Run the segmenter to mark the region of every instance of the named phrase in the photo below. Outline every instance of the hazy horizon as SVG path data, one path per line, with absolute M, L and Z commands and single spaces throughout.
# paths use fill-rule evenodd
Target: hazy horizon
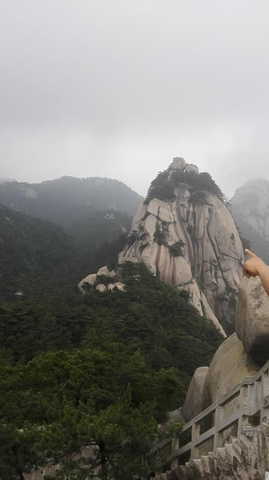
M 101 176 L 97 175 L 85 177 L 80 177 L 73 175 L 63 175 L 53 178 L 46 178 L 42 180 L 38 181 L 32 181 L 13 178 L 4 178 L 0 177 L 0 183 L 19 182 L 33 184 L 38 184 L 44 182 L 58 180 L 64 177 L 77 178 L 81 179 L 94 178 L 106 178 L 110 180 L 115 180 L 119 181 L 123 183 L 128 187 L 130 187 L 133 191 L 137 193 L 143 197 L 146 197 L 148 188 L 149 188 L 150 184 L 148 186 L 145 191 L 140 192 L 122 180 L 115 177 Z M 236 186 L 235 189 L 229 197 L 223 189 L 221 185 L 219 186 L 228 200 L 232 198 L 236 190 L 249 182 L 253 180 L 258 180 L 263 179 L 269 182 L 269 180 L 262 177 L 255 177 L 254 179 L 248 180 L 241 184 Z M 153 181 L 156 175 L 150 180 Z M 212 176 L 213 180 L 216 180 L 213 178 Z

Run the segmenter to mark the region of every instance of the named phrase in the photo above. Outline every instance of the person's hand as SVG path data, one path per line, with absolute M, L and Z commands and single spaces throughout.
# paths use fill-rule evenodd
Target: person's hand
M 260 275 L 261 271 L 266 267 L 266 265 L 262 260 L 261 258 L 260 258 L 251 251 L 247 249 L 245 249 L 245 253 L 251 257 L 247 260 L 246 260 L 243 266 L 243 271 L 245 276 L 249 278 L 252 277 L 256 277 L 254 276 Z

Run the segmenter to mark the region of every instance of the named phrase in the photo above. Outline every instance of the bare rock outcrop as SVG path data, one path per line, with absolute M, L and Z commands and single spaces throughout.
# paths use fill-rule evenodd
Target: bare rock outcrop
M 168 170 L 160 175 L 160 180 L 156 179 L 157 184 L 152 183 L 146 201 L 140 206 L 133 219 L 132 226 L 126 246 L 119 256 L 119 264 L 125 261 L 143 262 L 153 274 L 158 273 L 163 281 L 189 292 L 191 302 L 201 315 L 208 316 L 219 329 L 218 319 L 225 325 L 232 323 L 238 286 L 242 276 L 241 266 L 243 259 L 243 251 L 241 241 L 232 217 L 220 196 L 207 189 L 203 177 L 193 165 L 185 165 L 181 160 L 176 158 Z M 156 196 L 169 196 L 163 199 Z
M 192 164 L 187 164 L 185 168 L 185 171 L 189 173 L 194 173 L 198 174 L 199 173 L 199 169 L 196 165 Z
M 121 291 L 125 291 L 125 286 L 120 280 L 119 282 L 118 273 L 114 270 L 109 270 L 107 266 L 103 266 L 96 273 L 90 274 L 80 281 L 78 285 L 79 290 L 84 294 L 87 293 L 87 288 L 94 288 L 100 292 L 104 292 L 108 290 L 112 290 L 117 289 Z
M 245 378 L 254 374 L 260 370 L 260 366 L 247 354 L 242 343 L 235 333 L 223 341 L 214 356 L 210 364 L 206 378 L 204 383 L 204 387 L 202 395 L 203 399 L 202 400 L 203 409 L 215 402 L 219 398 L 226 394 L 233 388 L 242 382 Z
M 265 363 L 269 357 L 269 298 L 264 289 L 258 276 L 257 278 L 243 279 L 240 285 L 239 295 L 236 312 L 236 331 L 239 338 L 242 342 L 247 353 L 260 364 Z
M 174 157 L 173 160 L 171 167 L 172 169 L 177 170 L 184 170 L 184 169 L 186 165 L 186 161 L 181 157 Z
M 233 388 L 242 382 L 245 378 L 254 374 L 259 371 L 260 365 L 246 352 L 242 343 L 235 333 L 224 340 L 216 352 L 211 362 L 209 367 L 201 367 L 196 370 L 193 376 L 182 410 L 182 416 L 186 422 L 201 412 L 210 405 L 227 393 Z M 199 382 L 197 380 L 201 375 L 201 371 L 203 374 Z M 191 416 L 192 410 L 194 414 Z M 201 368 L 205 369 L 203 372 Z

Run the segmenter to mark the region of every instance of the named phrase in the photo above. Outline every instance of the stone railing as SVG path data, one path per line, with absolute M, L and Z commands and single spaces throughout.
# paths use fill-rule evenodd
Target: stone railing
M 269 360 L 258 373 L 252 377 L 247 377 L 244 381 L 198 415 L 184 426 L 179 438 L 179 447 L 175 439 L 166 440 L 160 443 L 153 449 L 156 457 L 160 459 L 160 463 L 164 460 L 164 464 L 173 469 L 179 465 L 183 465 L 190 460 L 198 459 L 206 455 L 210 452 L 214 452 L 228 442 L 235 438 L 240 441 L 243 436 L 248 436 L 248 431 L 263 424 L 268 424 L 269 418 Z

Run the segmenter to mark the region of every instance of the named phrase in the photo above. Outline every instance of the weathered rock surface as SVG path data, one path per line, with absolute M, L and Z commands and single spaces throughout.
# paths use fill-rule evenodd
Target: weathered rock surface
M 199 170 L 197 166 L 193 164 L 187 164 L 185 167 L 185 171 L 189 173 L 197 173 L 198 175 L 199 171 Z
M 241 283 L 239 289 L 239 294 L 236 312 L 236 333 L 243 344 L 246 351 L 250 356 L 260 364 L 265 363 L 269 358 L 269 298 L 264 289 L 259 278 L 259 277 L 248 279 L 244 278 Z
M 87 276 L 79 282 L 78 287 L 80 291 L 84 294 L 87 292 L 87 288 L 92 287 L 96 288 L 97 291 L 104 292 L 108 290 L 112 290 L 117 289 L 121 291 L 125 291 L 125 286 L 122 282 L 118 281 L 118 275 L 115 270 L 109 271 L 108 266 L 104 266 L 99 269 L 97 273 L 91 274 Z M 111 283 L 106 283 L 106 285 L 102 282 L 104 277 Z
M 177 423 L 184 423 L 184 420 L 182 414 L 182 409 L 181 408 L 168 412 L 168 415 L 166 421 L 161 424 L 158 425 L 158 432 L 165 432 L 169 433 L 169 431 L 174 424 Z
M 228 210 L 222 201 L 215 195 L 206 191 L 195 191 L 185 183 L 180 183 L 174 190 L 175 196 L 174 200 L 166 201 L 154 198 L 148 203 L 141 204 L 133 220 L 131 231 L 128 239 L 128 243 L 119 256 L 119 264 L 125 261 L 133 261 L 144 262 L 152 273 L 158 272 L 162 280 L 179 288 L 189 291 L 191 303 L 195 306 L 201 315 L 206 315 L 218 326 L 218 318 L 226 325 L 234 321 L 230 312 L 234 311 L 238 285 L 242 277 L 243 248 L 235 224 Z
M 99 284 L 96 286 L 96 290 L 100 292 L 104 292 L 108 289 L 107 288 L 104 284 Z
M 112 290 L 117 289 L 121 291 L 125 291 L 125 285 L 121 282 L 116 282 L 114 283 L 110 283 L 107 288 L 109 289 L 107 290 Z
M 196 370 L 192 378 L 187 394 L 185 401 L 181 410 L 182 417 L 186 423 L 197 415 L 203 410 L 202 397 L 205 380 L 208 372 L 208 367 L 200 367 L 196 369 Z
M 223 341 L 214 356 L 210 364 L 204 385 L 202 402 L 203 406 L 203 409 L 215 402 L 219 398 L 223 396 L 240 383 L 247 377 L 252 375 L 259 371 L 260 367 L 246 352 L 242 343 L 235 333 Z
M 90 274 L 87 276 L 79 282 L 78 287 L 81 292 L 84 293 L 84 285 L 87 284 L 91 286 L 93 286 L 96 281 L 97 275 L 98 274 Z
M 172 169 L 177 170 L 184 170 L 186 163 L 186 161 L 181 157 L 174 157 L 173 160 L 171 167 Z

